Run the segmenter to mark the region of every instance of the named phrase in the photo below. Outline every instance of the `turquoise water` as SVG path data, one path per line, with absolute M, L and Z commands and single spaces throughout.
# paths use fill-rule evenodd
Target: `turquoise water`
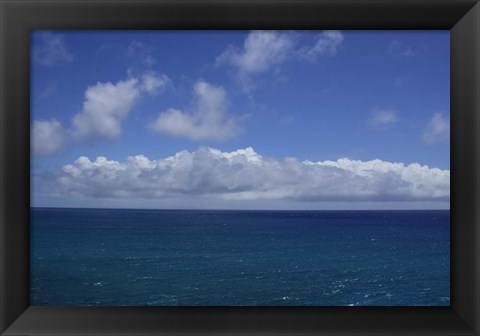
M 256 306 L 405 306 L 422 305 L 450 306 L 450 211 L 216 211 L 85 209 L 60 209 L 32 208 L 31 213 L 31 305 L 43 306 L 235 306 L 239 305 Z

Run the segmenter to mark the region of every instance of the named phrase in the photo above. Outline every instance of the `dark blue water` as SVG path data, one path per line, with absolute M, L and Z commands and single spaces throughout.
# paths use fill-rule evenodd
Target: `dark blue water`
M 74 306 L 148 306 L 196 305 L 303 306 L 333 306 L 354 305 L 377 306 L 450 305 L 449 279 L 450 275 L 449 211 L 194 211 L 75 209 L 36 209 L 32 210 L 31 231 L 31 305 Z

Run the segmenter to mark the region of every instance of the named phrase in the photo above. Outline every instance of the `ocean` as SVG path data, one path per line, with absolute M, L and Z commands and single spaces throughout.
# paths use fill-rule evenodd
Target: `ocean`
M 450 306 L 450 210 L 420 211 L 248 211 L 180 210 L 79 209 L 31 208 L 31 304 L 35 306 Z

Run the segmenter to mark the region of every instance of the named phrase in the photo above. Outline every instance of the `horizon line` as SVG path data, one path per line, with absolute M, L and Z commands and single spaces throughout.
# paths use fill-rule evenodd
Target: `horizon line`
M 194 208 L 122 208 L 108 207 L 104 208 L 86 207 L 56 207 L 34 206 L 30 206 L 30 209 L 59 209 L 82 210 L 143 210 L 174 211 L 450 211 L 450 208 L 446 209 L 381 209 L 231 209 L 209 208 L 196 209 Z

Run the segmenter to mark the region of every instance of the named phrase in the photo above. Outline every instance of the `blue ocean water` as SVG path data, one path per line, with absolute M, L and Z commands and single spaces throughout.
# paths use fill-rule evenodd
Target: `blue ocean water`
M 233 211 L 76 209 L 31 208 L 31 304 L 38 306 L 266 306 L 450 306 L 450 211 Z

